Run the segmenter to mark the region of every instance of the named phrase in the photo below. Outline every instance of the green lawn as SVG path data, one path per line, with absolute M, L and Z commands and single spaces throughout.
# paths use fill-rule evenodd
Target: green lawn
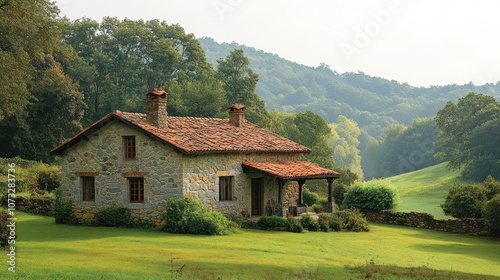
M 401 199 L 400 203 L 395 210 L 402 212 L 408 212 L 412 211 L 429 213 L 433 215 L 438 219 L 449 219 L 453 217 L 445 216 L 440 206 L 444 201 L 450 186 L 454 183 L 465 183 L 460 176 L 460 171 L 454 170 L 450 170 L 446 167 L 448 163 L 443 163 L 412 172 L 399 175 L 384 179 L 387 182 L 393 187 L 397 189 Z
M 5 268 L 0 274 L 0 278 L 15 279 L 170 279 L 171 271 L 182 268 L 182 279 L 364 279 L 367 275 L 377 279 L 425 279 L 439 272 L 425 269 L 399 269 L 398 267 L 425 267 L 443 271 L 441 279 L 500 279 L 495 277 L 481 277 L 473 275 L 450 274 L 450 271 L 500 276 L 500 242 L 483 237 L 477 237 L 403 227 L 373 224 L 371 232 L 363 233 L 334 232 L 296 233 L 243 230 L 228 236 L 197 236 L 168 234 L 153 230 L 105 228 L 61 225 L 54 224 L 53 218 L 27 214 L 17 211 L 17 259 L 16 274 L 8 272 L 6 262 L 2 261 Z M 410 275 L 422 275 L 430 273 L 420 278 L 406 277 Z

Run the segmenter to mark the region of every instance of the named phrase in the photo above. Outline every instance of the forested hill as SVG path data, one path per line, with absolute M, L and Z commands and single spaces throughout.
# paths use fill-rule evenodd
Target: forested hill
M 392 124 L 399 123 L 408 125 L 415 118 L 434 116 L 438 110 L 448 101 L 454 101 L 470 92 L 484 93 L 500 98 L 500 83 L 477 86 L 473 84 L 424 87 L 418 87 L 392 80 L 369 76 L 361 72 L 340 74 L 332 70 L 326 65 L 321 65 L 317 67 L 310 67 L 289 61 L 273 54 L 235 43 L 217 43 L 213 39 L 204 37 L 199 40 L 206 53 L 207 60 L 217 66 L 216 59 L 227 57 L 229 50 L 241 48 L 250 61 L 250 67 L 259 74 L 259 80 L 256 91 L 264 100 L 268 108 L 284 112 L 298 112 L 306 110 L 310 110 L 322 115 L 328 122 L 335 122 L 340 114 L 354 120 L 372 136 L 379 137 L 382 130 Z M 335 64 L 330 66 L 335 70 Z

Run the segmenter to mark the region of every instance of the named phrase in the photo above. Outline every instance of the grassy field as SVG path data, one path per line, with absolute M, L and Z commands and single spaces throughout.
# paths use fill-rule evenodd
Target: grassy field
M 397 189 L 402 200 L 395 210 L 402 212 L 408 212 L 412 211 L 429 213 L 433 215 L 438 219 L 449 219 L 453 217 L 445 216 L 440 206 L 443 203 L 449 188 L 453 183 L 465 183 L 460 176 L 460 171 L 450 170 L 446 167 L 448 163 L 442 163 L 437 165 L 412 172 L 403 174 L 388 178 L 382 180 L 387 182 L 393 187 Z
M 2 261 L 4 268 L 0 275 L 2 279 L 240 279 L 366 279 L 427 279 L 433 276 L 440 276 L 435 279 L 500 279 L 500 242 L 483 237 L 477 237 L 403 227 L 373 224 L 371 232 L 363 233 L 335 232 L 298 233 L 243 230 L 228 236 L 198 236 L 167 234 L 155 230 L 103 228 L 61 225 L 55 224 L 53 218 L 27 214 L 17 211 L 16 273 L 8 272 L 6 262 Z M 3 258 L 8 259 L 2 251 Z M 456 272 L 472 273 L 461 274 Z

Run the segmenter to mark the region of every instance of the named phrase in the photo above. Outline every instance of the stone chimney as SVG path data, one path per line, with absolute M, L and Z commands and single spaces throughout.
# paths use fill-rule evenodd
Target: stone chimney
M 146 94 L 147 102 L 147 111 L 146 113 L 147 117 L 147 121 L 153 125 L 159 128 L 168 128 L 167 111 L 167 92 L 161 89 L 155 88 Z
M 239 127 L 240 127 L 244 126 L 246 121 L 245 118 L 245 106 L 241 104 L 233 104 L 228 108 L 229 116 L 229 123 L 234 126 Z

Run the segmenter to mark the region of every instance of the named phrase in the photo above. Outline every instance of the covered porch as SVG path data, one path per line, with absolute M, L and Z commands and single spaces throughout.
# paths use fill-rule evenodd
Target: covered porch
M 263 162 L 255 161 L 243 161 L 242 166 L 244 173 L 258 173 L 276 178 L 278 189 L 277 198 L 278 196 L 278 204 L 283 205 L 283 188 L 286 182 L 291 181 L 296 181 L 298 184 L 298 198 L 292 205 L 289 210 L 293 215 L 298 215 L 304 212 L 307 212 L 307 206 L 303 201 L 303 186 L 307 180 L 311 180 L 326 179 L 328 186 L 328 201 L 325 206 L 325 212 L 334 212 L 333 185 L 334 180 L 340 178 L 340 173 L 336 172 L 332 170 L 320 167 L 308 161 L 267 161 Z

